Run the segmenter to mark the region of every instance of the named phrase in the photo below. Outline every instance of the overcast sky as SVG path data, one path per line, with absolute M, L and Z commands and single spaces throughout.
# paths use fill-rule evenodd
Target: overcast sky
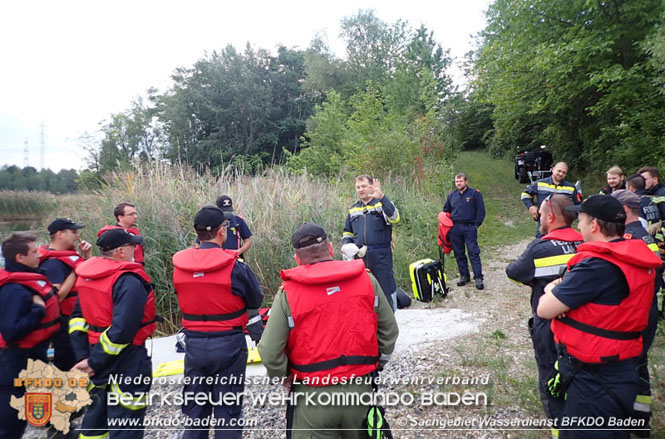
M 22 0 L 3 2 L 0 6 L 0 144 L 0 165 L 13 164 L 24 167 L 24 143 L 28 143 L 28 164 L 40 170 L 41 125 L 44 127 L 44 166 L 53 170 L 85 167 L 84 156 L 77 140 L 84 133 L 96 133 L 101 122 L 129 107 L 131 101 L 153 86 L 164 92 L 170 85 L 170 75 L 176 67 L 190 66 L 207 52 L 232 44 L 241 50 L 249 40 L 253 47 L 274 50 L 281 44 L 304 50 L 317 32 L 325 32 L 331 47 L 338 56 L 343 56 L 344 48 L 338 38 L 340 19 L 357 14 L 359 9 L 373 9 L 381 20 L 392 23 L 398 19 L 406 20 L 413 28 L 423 24 L 434 33 L 435 39 L 459 61 L 474 46 L 472 37 L 485 26 L 484 13 L 490 0 L 393 1 L 337 0 L 323 2 L 311 1 L 219 1 L 88 0 L 82 1 Z

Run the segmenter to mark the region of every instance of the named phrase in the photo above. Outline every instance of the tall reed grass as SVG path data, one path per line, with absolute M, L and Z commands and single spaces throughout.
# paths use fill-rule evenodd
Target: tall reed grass
M 53 194 L 46 192 L 14 191 L 6 190 L 0 190 L 0 220 L 4 221 L 15 220 L 37 219 L 41 218 L 56 207 L 56 198 Z
M 290 173 L 281 168 L 270 169 L 258 176 L 243 175 L 229 169 L 216 178 L 209 174 L 200 175 L 186 168 L 156 164 L 136 171 L 116 174 L 109 179 L 110 183 L 91 195 L 74 195 L 59 197 L 58 216 L 68 216 L 87 225 L 82 232 L 84 238 L 94 243 L 97 230 L 104 225 L 115 223 L 112 212 L 115 205 L 123 201 L 135 202 L 139 215 L 138 225 L 146 242 L 146 270 L 156 284 L 158 312 L 169 322 L 161 329 L 170 332 L 179 326 L 178 306 L 171 282 L 172 270 L 171 256 L 176 252 L 192 245 L 195 239 L 193 217 L 202 206 L 213 203 L 220 194 L 232 196 L 236 212 L 246 220 L 253 234 L 253 246 L 246 254 L 245 261 L 255 273 L 266 296 L 266 303 L 270 303 L 281 282 L 279 270 L 295 266 L 290 237 L 296 226 L 305 221 L 316 221 L 327 230 L 337 252 L 341 245 L 341 238 L 348 207 L 356 201 L 353 176 L 326 182 Z M 384 192 L 395 202 L 401 213 L 401 222 L 394 229 L 394 256 L 397 281 L 405 289 L 410 288 L 408 264 L 417 258 L 436 257 L 436 216 L 446 196 L 441 190 L 424 197 L 422 182 L 386 176 L 381 179 Z M 449 175 L 449 170 L 441 165 L 432 175 Z

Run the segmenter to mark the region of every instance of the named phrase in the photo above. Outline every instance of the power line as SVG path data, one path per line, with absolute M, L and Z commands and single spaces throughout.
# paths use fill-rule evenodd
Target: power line
M 29 153 L 28 142 L 27 137 L 24 142 L 24 151 L 23 149 L 24 155 L 24 168 L 29 166 Z

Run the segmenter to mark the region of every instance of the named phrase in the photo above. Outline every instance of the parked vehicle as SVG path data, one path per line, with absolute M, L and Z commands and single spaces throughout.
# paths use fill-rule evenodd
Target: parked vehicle
M 552 174 L 553 161 L 552 154 L 545 149 L 545 144 L 540 149 L 521 151 L 516 154 L 514 159 L 515 163 L 515 178 L 521 183 L 532 183 L 536 180 L 548 177 Z

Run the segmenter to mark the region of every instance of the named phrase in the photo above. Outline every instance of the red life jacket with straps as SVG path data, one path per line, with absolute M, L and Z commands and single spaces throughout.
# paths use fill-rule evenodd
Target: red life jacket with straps
M 146 274 L 142 265 L 134 262 L 118 261 L 102 257 L 94 257 L 78 265 L 75 271 L 78 277 L 75 286 L 79 294 L 79 301 L 84 319 L 89 326 L 88 337 L 89 344 L 96 344 L 100 336 L 112 323 L 113 307 L 113 301 L 112 297 L 114 284 L 121 275 L 128 273 L 132 273 L 139 277 L 149 292 L 140 327 L 133 339 L 132 344 L 141 346 L 149 336 L 153 334 L 156 328 L 156 310 L 154 294 L 150 277 Z
M 176 253 L 173 257 L 173 263 L 174 267 L 173 280 L 182 314 L 182 326 L 189 330 L 207 332 L 226 331 L 238 328 L 242 329 L 248 323 L 248 318 L 245 300 L 231 292 L 231 273 L 238 257 L 238 252 L 219 248 L 209 248 L 203 249 L 189 248 Z
M 60 313 L 59 302 L 57 292 L 45 276 L 39 273 L 21 272 L 8 272 L 4 269 L 0 269 L 0 287 L 6 284 L 13 283 L 19 284 L 28 288 L 35 294 L 41 296 L 45 303 L 45 314 L 37 327 L 17 342 L 7 343 L 0 333 L 0 348 L 5 348 L 9 346 L 17 346 L 24 349 L 31 348 L 48 339 L 60 328 Z
M 123 229 L 136 236 L 140 235 L 139 229 L 134 227 L 124 227 L 117 225 L 108 225 L 101 228 L 97 233 L 97 237 L 99 237 L 106 231 L 112 229 Z M 134 258 L 134 262 L 144 264 L 144 246 L 140 244 L 135 246 Z
M 38 248 L 38 251 L 40 255 L 40 263 L 48 259 L 56 259 L 74 270 L 76 266 L 85 260 L 74 250 L 57 250 L 49 248 L 46 244 Z M 60 303 L 60 309 L 62 314 L 66 316 L 70 316 L 74 308 L 78 294 L 74 287 L 72 288 L 68 294 Z
M 452 245 L 449 239 L 449 232 L 453 226 L 453 222 L 449 212 L 440 212 L 438 215 L 438 245 L 441 247 L 444 254 L 449 254 L 452 250 Z
M 294 377 L 312 386 L 330 385 L 329 380 L 365 375 L 377 369 L 379 355 L 377 333 L 377 315 L 375 309 L 378 302 L 362 259 L 351 261 L 336 261 L 322 262 L 281 271 L 281 277 L 284 281 L 283 287 L 292 315 L 293 320 L 286 347 L 290 370 Z
M 581 244 L 577 249 L 578 253 L 567 263 L 570 270 L 579 262 L 590 257 L 603 259 L 619 267 L 626 278 L 629 289 L 629 295 L 617 305 L 603 305 L 590 302 L 566 313 L 566 317 L 553 319 L 551 326 L 556 342 L 565 346 L 569 354 L 585 363 L 603 363 L 623 360 L 639 356 L 642 351 L 642 341 L 641 332 L 647 325 L 649 309 L 653 299 L 656 269 L 662 262 L 641 240 L 628 240 L 616 242 L 607 242 L 597 241 Z

